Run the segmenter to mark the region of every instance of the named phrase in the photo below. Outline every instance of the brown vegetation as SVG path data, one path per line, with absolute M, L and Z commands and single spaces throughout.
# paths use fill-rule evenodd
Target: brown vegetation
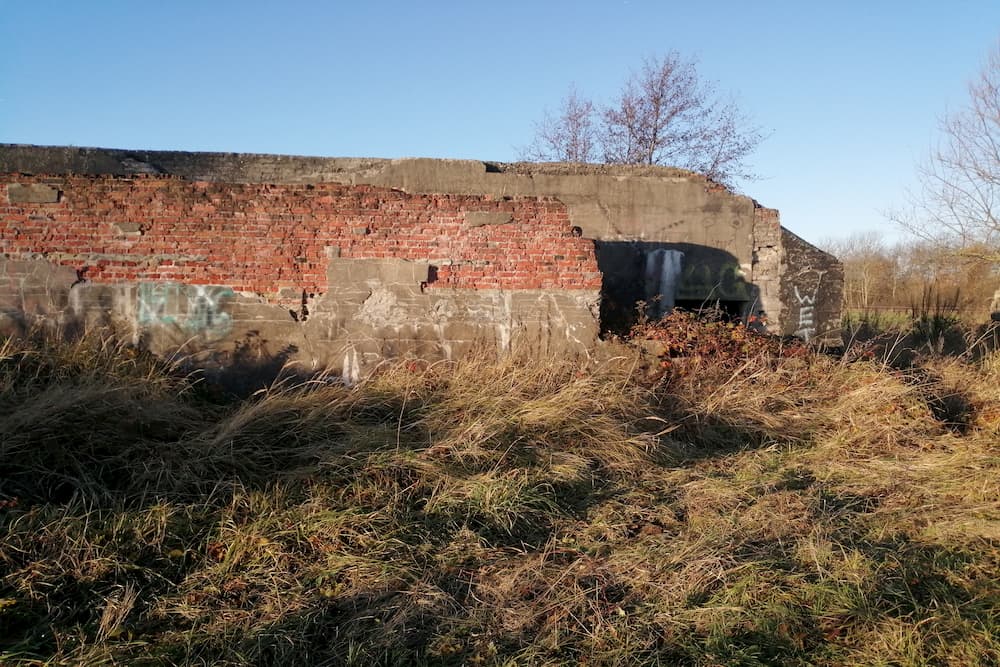
M 864 233 L 840 239 L 826 241 L 822 246 L 843 262 L 845 275 L 844 294 L 844 309 L 850 316 L 871 321 L 880 320 L 883 325 L 898 324 L 928 316 L 944 316 L 972 323 L 988 319 L 994 291 L 1000 286 L 1000 275 L 986 248 L 967 247 L 963 253 L 956 247 L 918 240 L 887 243 L 878 233 Z
M 106 344 L 7 340 L 0 354 L 0 658 L 4 664 L 533 664 L 858 664 L 997 664 L 1000 605 L 1000 458 L 1000 357 L 974 362 L 927 358 L 903 373 L 871 359 L 834 358 L 763 343 L 739 328 L 719 324 L 709 335 L 727 339 L 710 351 L 697 342 L 652 359 L 623 344 L 602 364 L 484 355 L 454 364 L 399 361 L 353 389 L 323 378 L 301 386 L 274 386 L 243 401 L 221 401 L 201 384 L 140 353 Z M 689 321 L 684 335 L 705 342 L 705 331 Z

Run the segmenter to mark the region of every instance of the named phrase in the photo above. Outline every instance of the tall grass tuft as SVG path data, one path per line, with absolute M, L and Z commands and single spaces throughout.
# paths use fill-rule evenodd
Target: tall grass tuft
M 245 399 L 220 402 L 170 365 L 110 340 L 7 339 L 0 348 L 0 664 L 55 664 L 372 665 L 653 664 L 988 665 L 1000 663 L 1000 557 L 999 360 L 994 353 L 974 360 L 921 356 L 904 371 L 865 356 L 835 358 L 773 344 L 748 344 L 743 333 L 718 324 L 694 332 L 702 344 L 659 357 L 624 344 L 608 345 L 602 362 L 481 353 L 456 362 L 391 361 L 353 388 L 329 381 L 277 384 Z

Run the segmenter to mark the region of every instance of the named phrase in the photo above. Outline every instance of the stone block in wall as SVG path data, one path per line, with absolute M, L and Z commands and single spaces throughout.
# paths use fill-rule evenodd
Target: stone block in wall
M 471 227 L 478 227 L 488 225 L 502 225 L 511 223 L 513 220 L 513 215 L 508 212 L 470 211 L 465 213 L 466 223 Z
M 140 223 L 134 222 L 115 222 L 113 225 L 118 233 L 124 235 L 140 235 L 142 232 L 142 227 Z
M 379 259 L 362 259 L 331 257 L 327 267 L 328 284 L 332 290 L 342 286 L 350 286 L 355 287 L 371 283 L 386 285 L 411 285 L 419 290 L 421 283 L 426 283 L 429 278 L 430 262 L 391 258 Z
M 8 198 L 11 204 L 20 203 L 57 203 L 60 199 L 60 193 L 59 189 L 43 184 L 26 184 L 14 183 L 7 186 Z

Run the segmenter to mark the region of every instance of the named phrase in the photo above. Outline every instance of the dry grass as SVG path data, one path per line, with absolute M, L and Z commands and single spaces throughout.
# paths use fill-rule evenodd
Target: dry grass
M 596 368 L 558 360 L 476 357 L 456 364 L 399 362 L 352 389 L 329 383 L 274 387 L 246 400 L 220 405 L 175 370 L 142 354 L 95 340 L 67 344 L 10 340 L 0 350 L 0 659 L 3 664 L 330 664 L 608 665 L 661 664 L 996 665 L 1000 660 L 1000 444 L 1000 356 L 974 363 L 930 358 L 905 374 L 871 362 L 850 362 L 824 357 L 677 360 L 668 378 L 650 384 L 632 350 Z

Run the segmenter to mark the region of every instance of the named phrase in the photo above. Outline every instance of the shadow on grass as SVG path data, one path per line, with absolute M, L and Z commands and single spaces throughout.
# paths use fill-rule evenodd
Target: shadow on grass
M 322 384 L 219 405 L 176 391 L 182 384 L 144 385 L 142 358 L 131 359 L 126 372 L 98 368 L 82 374 L 105 383 L 94 393 L 56 368 L 11 383 L 3 398 L 21 416 L 2 422 L 6 456 L 0 462 L 4 495 L 21 495 L 22 505 L 0 509 L 5 574 L 1 588 L 0 653 L 27 652 L 44 661 L 86 664 L 101 660 L 140 664 L 473 664 L 591 662 L 597 664 L 803 664 L 840 662 L 882 623 L 900 621 L 910 627 L 922 661 L 942 663 L 949 642 L 990 649 L 989 636 L 1000 605 L 992 577 L 999 567 L 987 546 L 945 547 L 878 533 L 866 522 L 880 510 L 878 497 L 836 492 L 817 482 L 817 470 L 800 467 L 778 471 L 743 494 L 797 493 L 820 508 L 802 531 L 779 538 L 763 534 L 768 506 L 761 511 L 757 531 L 711 541 L 677 507 L 686 470 L 725 471 L 734 485 L 739 452 L 795 441 L 784 420 L 769 413 L 767 401 L 740 404 L 728 414 L 690 398 L 659 406 L 670 430 L 652 454 L 618 442 L 619 451 L 600 451 L 599 429 L 583 430 L 564 414 L 601 387 L 588 386 L 554 407 L 542 401 L 531 411 L 479 421 L 478 408 L 457 407 L 435 394 L 434 377 L 408 378 L 400 385 L 373 383 L 364 393 Z M 674 556 L 680 552 L 678 569 L 697 557 L 719 564 L 697 594 L 678 604 L 661 581 L 640 588 L 640 567 Z M 795 546 L 814 528 L 827 529 L 837 549 L 859 562 L 859 576 L 833 575 L 831 566 L 803 566 Z M 715 507 L 720 526 L 746 508 Z M 450 409 L 435 423 L 427 412 L 443 405 Z M 120 602 L 129 589 L 139 594 L 132 607 Z M 597 409 L 580 413 L 596 422 L 604 413 Z M 616 531 L 602 542 L 589 531 Z
M 740 580 L 724 582 L 700 599 L 690 599 L 685 607 L 665 612 L 661 602 L 596 579 L 599 575 L 584 571 L 576 581 L 594 593 L 577 600 L 579 614 L 598 607 L 628 610 L 629 635 L 582 615 L 574 620 L 558 646 L 539 640 L 548 632 L 546 602 L 540 589 L 537 619 L 512 632 L 479 589 L 473 569 L 459 574 L 464 582 L 456 587 L 453 573 L 425 572 L 419 586 L 405 590 L 312 601 L 307 607 L 263 628 L 214 636 L 197 634 L 181 643 L 158 645 L 171 664 L 246 662 L 259 665 L 326 665 L 497 664 L 516 655 L 530 661 L 574 661 L 586 658 L 596 664 L 807 664 L 837 662 L 869 631 L 894 618 L 911 629 L 917 660 L 933 662 L 948 654 L 949 643 L 967 641 L 970 634 L 989 635 L 996 622 L 998 595 L 987 579 L 965 580 L 955 575 L 974 565 L 975 558 L 960 550 L 901 541 L 847 543 L 867 558 L 880 577 L 859 585 L 826 579 L 805 584 L 793 578 L 776 578 L 761 599 L 733 607 L 733 598 L 745 584 Z M 594 651 L 594 638 L 610 631 L 630 648 L 602 653 Z M 710 624 L 687 613 L 699 610 L 732 610 L 714 613 Z M 769 552 L 780 545 L 759 543 L 755 548 Z

